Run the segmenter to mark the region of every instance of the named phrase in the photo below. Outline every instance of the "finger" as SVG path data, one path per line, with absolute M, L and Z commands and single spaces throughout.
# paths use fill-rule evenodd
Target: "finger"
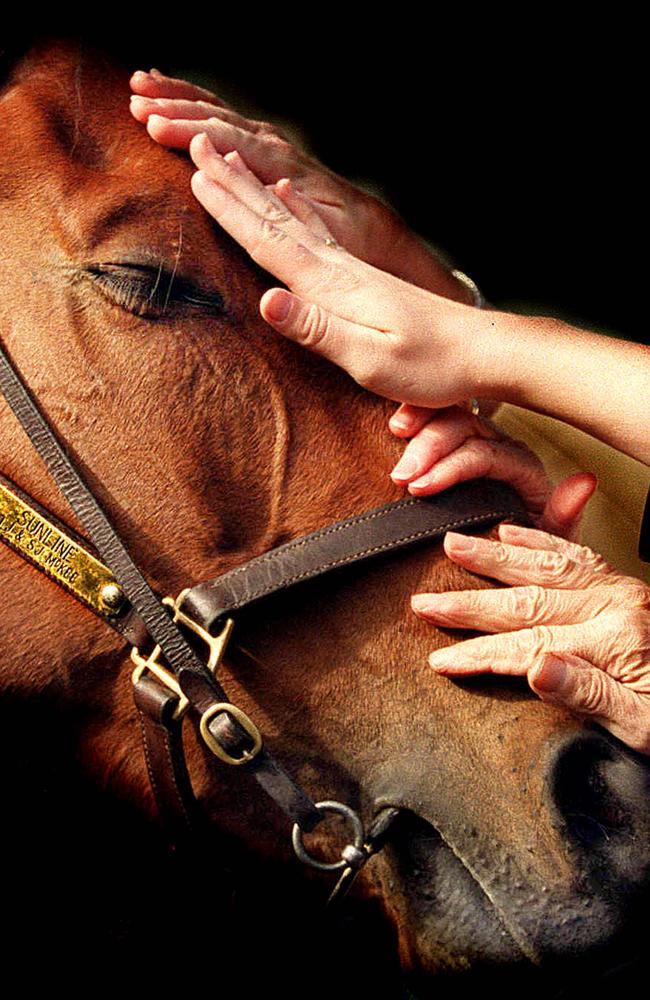
M 131 113 L 140 121 L 145 122 L 152 113 L 171 120 L 206 122 L 217 119 L 244 129 L 255 131 L 248 120 L 230 109 L 205 101 L 172 100 L 163 98 L 151 98 L 133 93 L 130 100 Z
M 408 444 L 402 456 L 390 474 L 393 481 L 401 485 L 411 482 L 430 470 L 432 465 L 455 450 L 469 438 L 481 432 L 476 417 L 459 407 L 455 406 L 437 412 L 417 433 Z
M 484 477 L 506 482 L 519 493 L 527 509 L 535 516 L 542 512 L 549 490 L 549 484 L 542 464 L 532 452 L 515 442 L 504 439 L 500 441 L 470 437 L 457 449 L 439 461 L 422 476 L 411 481 L 408 486 L 409 492 L 416 496 L 429 495 L 449 488 L 457 483 Z
M 290 178 L 282 178 L 275 183 L 275 192 L 293 215 L 302 222 L 315 234 L 324 239 L 332 238 L 331 232 L 315 208 L 313 201 L 305 196 L 295 188 Z
M 436 411 L 429 408 L 415 406 L 402 403 L 389 420 L 389 428 L 396 436 L 403 437 L 413 437 L 431 420 L 432 416 Z
M 600 644 L 603 650 L 611 645 L 605 638 L 609 625 L 604 615 L 599 626 L 589 621 L 565 625 L 536 625 L 528 628 L 470 639 L 432 652 L 429 657 L 429 665 L 439 673 L 449 676 L 469 676 L 486 673 L 513 676 L 524 676 L 549 653 L 579 655 L 590 655 L 590 651 Z
M 569 625 L 588 621 L 601 613 L 615 608 L 618 594 L 615 588 L 602 588 L 587 590 L 566 590 L 529 586 L 487 590 L 473 590 L 453 592 L 415 594 L 411 600 L 411 606 L 418 616 L 435 624 L 450 628 L 468 628 L 491 633 L 507 632 L 539 625 Z
M 557 656 L 549 653 L 528 671 L 528 680 L 532 689 L 542 700 L 591 717 L 632 748 L 646 754 L 650 753 L 650 697 L 646 694 L 630 690 L 602 670 L 598 669 L 586 659 L 573 655 Z
M 368 329 L 328 312 L 320 306 L 306 302 L 282 289 L 272 289 L 263 296 L 260 305 L 261 315 L 274 329 L 303 346 L 333 361 L 348 371 L 361 385 L 368 384 L 364 373 L 373 367 L 381 367 L 381 358 L 378 353 L 375 340 L 370 336 Z
M 576 544 L 557 539 L 567 548 L 533 549 L 477 537 L 448 532 L 444 540 L 444 548 L 450 559 L 469 570 L 514 585 L 539 585 L 544 587 L 573 589 L 600 586 L 604 583 L 615 583 L 617 578 L 609 572 L 609 568 L 602 558 L 593 553 L 590 561 L 576 561 L 571 556 L 571 547 Z
M 233 170 L 228 159 L 217 152 L 210 141 L 198 136 L 191 144 L 190 153 L 197 167 L 211 179 L 224 187 L 241 202 L 265 219 L 271 219 L 279 224 L 290 224 L 296 219 L 277 195 L 274 188 L 269 189 L 249 167 L 245 158 L 238 150 L 230 150 L 237 153 L 239 169 Z M 302 225 L 299 230 L 304 234 L 309 231 Z
M 299 295 L 318 297 L 323 308 L 350 320 L 360 330 L 367 334 L 371 328 L 366 325 L 372 311 L 358 271 L 367 272 L 368 266 L 348 255 L 341 247 L 331 248 L 288 212 L 285 205 L 253 175 L 242 175 L 216 153 L 205 135 L 199 135 L 193 141 L 189 151 L 200 169 L 192 178 L 192 190 L 198 199 L 218 223 L 237 240 L 258 264 L 276 276 Z M 281 332 L 300 340 L 305 332 L 302 326 L 303 308 L 293 310 Z M 307 333 L 307 343 L 320 341 L 318 330 L 313 338 Z M 293 327 L 293 319 L 300 320 L 298 327 Z M 310 324 L 316 317 L 310 314 L 307 319 Z M 357 324 L 357 313 L 363 322 Z
M 291 289 L 294 295 L 275 289 L 265 295 L 261 302 L 262 316 L 278 331 L 341 365 L 362 385 L 372 391 L 383 391 L 386 344 L 392 334 L 381 325 L 390 296 L 377 293 L 372 301 L 368 301 L 366 278 L 384 274 L 348 254 L 342 247 L 330 247 L 287 211 L 286 205 L 257 180 L 242 175 L 213 150 L 207 136 L 201 134 L 193 140 L 189 153 L 200 168 L 191 179 L 192 192 L 211 215 L 249 254 L 261 267 L 273 274 Z
M 204 100 L 221 107 L 224 103 L 211 91 L 184 80 L 166 76 L 154 68 L 150 72 L 138 70 L 131 77 L 130 81 L 131 89 L 136 93 L 144 96 L 176 99 L 199 100 Z
M 538 526 L 543 530 L 557 536 L 574 541 L 578 538 L 582 518 L 586 505 L 597 487 L 597 479 L 592 473 L 579 473 L 564 480 L 556 486 L 548 500 Z
M 188 120 L 184 118 L 170 118 L 156 112 L 149 112 L 146 122 L 147 131 L 154 140 L 162 145 L 185 150 L 189 150 L 192 139 L 203 132 L 208 135 L 214 147 L 221 153 L 237 148 L 246 152 L 254 135 L 245 129 L 216 117 L 197 120 Z
M 171 148 L 189 150 L 193 139 L 202 134 L 206 134 L 214 150 L 221 155 L 233 150 L 238 150 L 250 168 L 263 184 L 273 184 L 282 176 L 296 177 L 302 173 L 301 157 L 297 150 L 289 144 L 269 140 L 268 136 L 252 132 L 246 127 L 223 120 L 225 116 L 212 117 L 204 121 L 189 121 L 182 119 L 169 119 L 159 114 L 149 114 L 146 123 L 148 133 L 154 141 Z
M 607 563 L 603 557 L 588 547 L 539 529 L 535 529 L 508 523 L 501 523 L 498 528 L 500 540 L 516 546 L 538 550 L 558 552 L 577 562 L 592 568 L 605 576 L 621 578 L 621 574 Z

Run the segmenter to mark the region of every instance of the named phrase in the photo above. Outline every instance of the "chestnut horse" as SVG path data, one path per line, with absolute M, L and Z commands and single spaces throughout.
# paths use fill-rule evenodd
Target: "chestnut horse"
M 648 890 L 650 806 L 647 766 L 607 735 L 534 698 L 520 682 L 453 682 L 426 670 L 427 652 L 462 636 L 435 630 L 409 612 L 410 593 L 487 585 L 447 562 L 437 544 L 316 585 L 250 619 L 239 646 L 221 670 L 225 689 L 256 721 L 278 758 L 315 799 L 336 798 L 368 817 L 383 803 L 407 810 L 407 818 L 386 850 L 369 863 L 333 926 L 318 916 L 327 889 L 292 854 L 286 818 L 236 769 L 215 766 L 188 733 L 187 753 L 196 792 L 214 827 L 213 840 L 181 858 L 167 853 L 157 824 L 130 688 L 131 665 L 115 635 L 14 553 L 0 545 L 3 712 L 7 852 L 15 861 L 5 883 L 12 916 L 9 948 L 24 969 L 35 937 L 52 973 L 69 978 L 91 960 L 103 977 L 132 961 L 158 986 L 177 974 L 199 985 L 228 982 L 245 997 L 265 982 L 289 997 L 336 990 L 343 997 L 361 984 L 383 996 L 400 996 L 403 974 L 420 996 L 491 979 L 504 996 L 522 982 L 539 983 L 548 968 L 560 983 L 575 969 L 609 969 L 635 953 L 633 927 Z M 37 45 L 9 67 L 1 95 L 1 334 L 3 342 L 156 591 L 173 594 L 306 532 L 398 497 L 387 475 L 401 448 L 385 430 L 390 404 L 363 391 L 341 371 L 268 331 L 257 308 L 268 281 L 190 196 L 188 159 L 155 145 L 129 115 L 127 74 L 107 58 L 66 42 Z M 76 523 L 14 419 L 1 404 L 0 469 L 62 520 Z M 329 827 L 310 842 L 326 849 L 332 833 Z

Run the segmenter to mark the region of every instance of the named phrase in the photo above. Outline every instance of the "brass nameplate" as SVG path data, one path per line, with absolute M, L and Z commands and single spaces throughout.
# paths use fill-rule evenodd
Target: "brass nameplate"
M 0 538 L 26 559 L 102 616 L 109 617 L 116 612 L 115 602 L 109 607 L 104 601 L 102 594 L 114 595 L 116 581 L 110 570 L 72 539 L 0 482 Z

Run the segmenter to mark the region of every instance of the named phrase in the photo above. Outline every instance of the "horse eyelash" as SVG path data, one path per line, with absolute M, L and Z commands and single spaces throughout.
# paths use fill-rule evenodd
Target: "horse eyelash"
M 225 305 L 221 294 L 208 292 L 204 293 L 191 282 L 182 277 L 160 269 L 134 265 L 97 264 L 87 266 L 85 270 L 103 294 L 114 304 L 137 315 L 150 318 L 163 318 L 167 312 L 171 313 L 184 306 L 196 308 L 221 316 L 225 315 Z

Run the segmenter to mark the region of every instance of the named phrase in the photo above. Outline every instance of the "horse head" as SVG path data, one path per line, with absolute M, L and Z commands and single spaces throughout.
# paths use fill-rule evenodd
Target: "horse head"
M 109 59 L 66 42 L 35 47 L 15 63 L 2 93 L 0 188 L 2 237 L 0 318 L 4 343 L 155 590 L 171 594 L 312 530 L 398 497 L 386 474 L 400 449 L 385 430 L 390 404 L 363 391 L 342 372 L 272 333 L 259 316 L 258 302 L 269 280 L 207 216 L 190 194 L 187 158 L 155 146 L 127 113 L 128 76 Z M 488 585 L 448 562 L 437 544 L 279 598 L 262 614 L 253 614 L 221 669 L 224 688 L 256 721 L 276 755 L 316 799 L 336 798 L 369 817 L 382 805 L 397 806 L 406 815 L 392 841 L 361 873 L 351 905 L 355 914 L 369 914 L 423 995 L 447 973 L 453 984 L 489 970 L 503 990 L 525 971 L 589 961 L 611 966 L 647 890 L 650 820 L 648 768 L 614 740 L 534 697 L 518 683 L 454 682 L 426 670 L 427 652 L 461 637 L 428 627 L 408 610 L 410 593 Z M 130 689 L 129 660 L 115 635 L 4 546 L 0 551 L 5 696 L 65 721 L 66 744 L 88 783 L 154 825 L 155 817 Z M 292 853 L 286 820 L 245 776 L 217 766 L 189 733 L 187 752 L 195 790 L 215 829 L 215 844 L 232 844 L 234 863 L 253 870 L 263 924 L 283 923 L 294 894 L 303 909 L 325 894 L 320 880 L 304 871 Z M 62 520 L 73 523 L 69 510 L 10 414 L 3 407 L 0 440 L 3 472 Z M 313 834 L 312 849 L 330 849 L 330 827 Z

